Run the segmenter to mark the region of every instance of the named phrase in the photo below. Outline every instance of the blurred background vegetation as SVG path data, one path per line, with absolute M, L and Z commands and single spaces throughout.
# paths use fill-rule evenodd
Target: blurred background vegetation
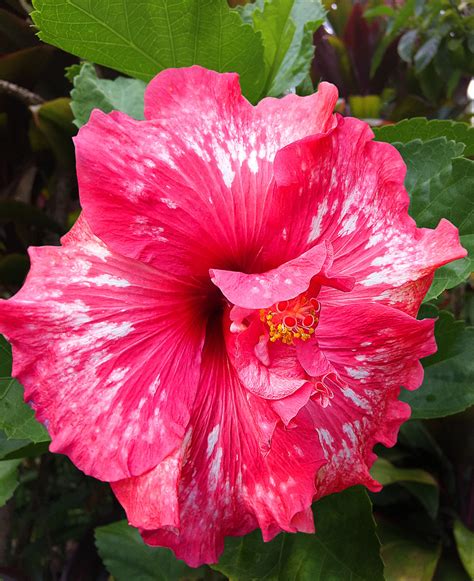
M 340 92 L 338 111 L 369 120 L 375 127 L 410 117 L 471 121 L 473 110 L 467 89 L 474 73 L 474 9 L 472 3 L 453 0 L 361 1 L 343 0 L 326 4 L 328 21 L 314 32 L 315 55 L 310 74 L 295 90 L 307 95 L 321 79 L 336 84 Z M 1 0 L 0 13 L 0 296 L 6 299 L 19 289 L 30 267 L 26 251 L 29 245 L 59 244 L 59 237 L 70 228 L 79 212 L 72 137 L 77 130 L 69 103 L 73 80 L 80 70 L 79 59 L 39 41 L 28 15 L 32 8 L 27 0 Z M 474 529 L 474 414 L 472 410 L 435 420 L 412 420 L 403 427 L 398 445 L 391 450 L 380 449 L 382 459 L 376 466 L 376 476 L 387 485 L 381 493 L 372 496 L 387 566 L 386 579 L 401 579 L 400 560 L 412 559 L 414 579 L 470 579 L 459 557 L 472 560 L 469 530 Z M 47 439 L 40 432 L 32 444 L 17 432 L 13 438 L 0 431 L 0 470 L 0 574 L 5 579 L 103 580 L 109 577 L 94 541 L 94 530 L 125 516 L 106 485 L 84 476 L 64 457 L 47 453 Z M 473 288 L 470 281 L 442 294 L 436 303 L 471 324 L 474 320 Z M 96 65 L 95 74 L 102 79 L 114 79 L 118 73 Z M 10 405 L 4 384 L 0 389 L 0 405 Z M 206 568 L 199 576 L 217 579 L 221 575 Z M 1 376 L 9 376 L 9 370 L 3 366 Z M 17 467 L 20 485 L 16 486 Z M 6 342 L 0 348 L 8 352 Z

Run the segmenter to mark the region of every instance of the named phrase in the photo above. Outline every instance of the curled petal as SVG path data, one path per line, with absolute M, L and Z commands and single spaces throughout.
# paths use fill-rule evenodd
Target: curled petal
M 215 285 L 219 287 L 226 298 L 233 304 L 246 309 L 256 309 L 267 308 L 277 302 L 294 298 L 308 289 L 312 278 L 319 273 L 326 262 L 328 250 L 327 244 L 323 243 L 312 248 L 298 257 L 270 271 L 258 274 L 247 274 L 240 272 L 215 269 L 210 270 L 211 279 Z
M 372 141 L 373 135 L 367 124 L 352 118 L 340 118 L 337 127 L 330 132 L 306 138 L 281 150 L 275 158 L 276 198 L 274 206 L 278 208 L 271 226 L 277 232 L 283 216 L 290 245 L 285 245 L 277 236 L 271 249 L 284 257 L 305 251 L 322 240 L 329 240 L 334 250 L 334 269 L 340 274 L 354 277 L 357 283 L 349 298 L 345 297 L 327 288 L 321 298 L 340 304 L 348 301 L 373 300 L 392 305 L 411 314 L 416 314 L 436 268 L 466 255 L 466 251 L 460 246 L 457 229 L 444 219 L 435 230 L 417 228 L 413 219 L 408 216 L 409 198 L 403 184 L 406 168 L 398 151 L 391 145 Z
M 401 385 L 412 390 L 419 387 L 424 377 L 419 359 L 433 353 L 436 349 L 433 333 L 434 320 L 417 320 L 396 309 L 378 304 L 360 304 L 342 307 L 327 307 L 322 311 L 318 333 L 319 347 L 337 374 L 337 383 L 333 388 L 333 397 L 327 407 L 323 407 L 315 401 L 310 401 L 306 407 L 313 419 L 328 461 L 318 480 L 318 496 L 337 491 L 355 484 L 364 484 L 374 491 L 381 487 L 370 478 L 369 469 L 375 458 L 373 447 L 378 442 L 391 446 L 395 444 L 399 427 L 410 415 L 409 405 L 397 401 Z

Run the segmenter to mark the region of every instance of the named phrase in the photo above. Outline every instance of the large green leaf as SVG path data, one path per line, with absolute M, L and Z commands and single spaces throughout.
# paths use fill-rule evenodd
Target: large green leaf
M 399 142 L 406 143 L 418 139 L 425 141 L 440 137 L 445 137 L 449 140 L 453 140 L 465 144 L 464 156 L 470 156 L 474 155 L 474 127 L 466 123 L 447 120 L 431 120 L 421 117 L 406 119 L 396 124 L 373 129 L 374 131 L 376 140 L 391 143 Z
M 460 521 L 456 520 L 454 524 L 454 535 L 459 555 L 467 573 L 468 573 L 471 578 L 474 578 L 474 532 L 470 530 Z
M 431 581 L 441 554 L 441 544 L 431 542 L 418 536 L 408 529 L 400 529 L 384 521 L 378 522 L 377 531 L 382 543 L 381 554 L 385 564 L 384 577 L 386 581 L 414 580 L 419 581 Z
M 314 54 L 313 35 L 315 30 L 323 23 L 325 16 L 325 10 L 319 0 L 260 0 L 254 4 L 249 4 L 244 7 L 243 16 L 247 22 L 253 22 L 254 29 L 260 32 L 263 40 L 266 69 L 266 80 L 263 93 L 272 96 L 278 96 L 298 85 L 303 81 L 309 70 Z
M 17 473 L 17 468 L 20 460 L 4 460 L 0 462 L 0 507 L 4 505 L 13 494 L 18 484 Z
M 406 186 L 411 198 L 410 212 L 419 227 L 435 228 L 442 218 L 448 218 L 459 230 L 462 245 L 471 253 L 474 249 L 474 200 L 472 196 L 474 185 L 474 161 L 459 157 L 463 152 L 464 145 L 460 142 L 448 141 L 443 136 L 423 142 L 419 139 L 405 143 L 393 143 L 402 155 L 407 166 Z M 436 298 L 444 290 L 455 286 L 467 278 L 472 269 L 471 258 L 465 258 L 444 266 L 436 272 L 435 278 L 425 300 Z
M 218 564 L 213 567 L 235 581 L 265 580 L 292 581 L 300 580 L 317 581 L 337 581 L 345 579 L 378 581 L 383 579 L 383 567 L 379 554 L 379 547 L 371 511 L 371 505 L 366 493 L 361 487 L 355 487 L 338 494 L 323 498 L 314 505 L 315 522 L 317 531 L 314 535 L 302 534 L 281 534 L 269 543 L 263 543 L 259 530 L 242 538 L 226 538 L 225 551 Z
M 264 80 L 264 63 L 262 42 L 259 33 L 253 30 L 251 26 L 243 23 L 238 13 L 230 9 L 224 0 L 119 0 L 34 0 L 33 20 L 39 29 L 39 37 L 44 41 L 85 59 L 110 67 L 131 76 L 147 81 L 163 69 L 198 64 L 220 72 L 231 71 L 240 73 L 242 89 L 247 98 L 254 101 L 260 96 Z
M 378 458 L 371 469 L 371 474 L 373 478 L 380 482 L 383 486 L 401 482 L 414 482 L 437 486 L 437 482 L 433 476 L 424 470 L 415 468 L 399 468 L 395 466 L 387 460 L 382 458 Z
M 36 443 L 49 441 L 49 437 L 44 427 L 34 419 L 34 414 L 30 407 L 23 400 L 23 390 L 19 383 L 10 376 L 11 372 L 11 351 L 8 342 L 0 335 L 0 429 L 9 439 L 20 440 L 27 440 Z
M 127 114 L 136 119 L 144 119 L 144 93 L 146 85 L 142 80 L 119 77 L 113 81 L 98 78 L 94 68 L 90 63 L 84 63 L 78 75 L 74 76 L 74 88 L 71 93 L 71 108 L 75 118 L 74 122 L 79 128 L 88 121 L 91 112 L 95 107 L 107 113 L 113 110 L 118 110 Z
M 445 416 L 459 412 L 474 404 L 474 385 L 472 379 L 474 375 L 474 327 L 468 327 L 461 321 L 455 321 L 453 315 L 447 312 L 440 312 L 435 328 L 435 333 L 438 349 L 436 353 L 424 359 L 425 377 L 421 388 L 414 391 L 404 391 L 401 395 L 401 399 L 410 404 L 412 411 L 412 418 L 432 418 Z
M 141 538 L 137 530 L 128 525 L 126 521 L 120 521 L 109 525 L 97 528 L 95 532 L 97 549 L 108 570 L 117 581 L 174 581 L 202 577 L 202 569 L 191 569 L 183 562 L 175 558 L 171 550 L 163 548 L 156 548 L 146 545 Z
M 411 493 L 421 504 L 432 518 L 435 518 L 438 511 L 439 503 L 439 490 L 437 480 L 428 472 L 418 468 L 401 468 L 397 467 L 387 460 L 383 458 L 378 458 L 371 469 L 371 474 L 374 479 L 378 481 L 384 486 L 395 484 L 400 485 Z

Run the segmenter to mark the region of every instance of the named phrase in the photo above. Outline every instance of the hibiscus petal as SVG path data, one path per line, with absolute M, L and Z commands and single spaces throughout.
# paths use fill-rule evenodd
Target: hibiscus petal
M 340 118 L 337 128 L 327 134 L 310 137 L 288 146 L 278 153 L 275 160 L 275 173 L 278 195 L 275 205 L 278 209 L 271 226 L 276 232 L 285 224 L 290 245 L 276 237 L 271 251 L 281 254 L 283 258 L 296 255 L 322 240 L 330 240 L 334 249 L 334 268 L 339 274 L 355 277 L 357 284 L 348 298 L 326 288 L 320 298 L 325 301 L 343 302 L 369 299 L 392 305 L 414 315 L 430 283 L 435 269 L 448 262 L 465 256 L 466 252 L 460 245 L 457 229 L 444 219 L 435 230 L 416 228 L 415 221 L 408 216 L 409 197 L 403 185 L 406 168 L 400 155 L 392 145 L 372 141 L 373 134 L 367 124 L 352 118 Z
M 228 332 L 227 339 L 227 348 L 230 359 L 243 385 L 253 394 L 263 398 L 272 400 L 284 398 L 292 394 L 306 383 L 307 377 L 296 356 L 295 348 L 280 342 L 270 343 L 260 320 L 257 316 L 247 330 L 236 334 Z M 260 352 L 264 350 L 264 357 Z
M 419 359 L 433 353 L 436 349 L 433 333 L 434 320 L 417 320 L 398 310 L 384 305 L 368 303 L 334 307 L 326 306 L 321 312 L 321 318 L 317 333 L 320 348 L 337 373 L 343 387 L 335 390 L 329 406 L 324 408 L 312 401 L 306 406 L 312 416 L 328 460 L 328 464 L 320 475 L 318 486 L 318 496 L 334 492 L 355 484 L 363 484 L 374 490 L 381 488 L 370 476 L 368 471 L 375 458 L 372 447 L 380 442 L 388 446 L 394 446 L 400 424 L 410 416 L 409 405 L 397 401 L 401 385 L 412 390 L 421 384 L 423 373 Z
M 176 273 L 205 274 L 210 267 L 261 270 L 253 266 L 261 261 L 261 250 L 269 234 L 264 226 L 273 206 L 273 161 L 276 151 L 296 139 L 331 128 L 335 121 L 332 112 L 337 96 L 336 88 L 322 83 L 319 92 L 309 97 L 289 96 L 281 100 L 266 99 L 254 108 L 241 96 L 237 75 L 220 74 L 197 67 L 187 69 L 170 69 L 159 74 L 149 85 L 146 94 L 146 113 L 151 120 L 137 122 L 118 112 L 106 115 L 96 110 L 75 139 L 81 204 L 93 231 L 116 252 L 153 264 L 158 268 Z
M 294 429 L 287 429 L 278 422 L 268 450 L 265 426 L 277 424 L 277 418 L 265 401 L 249 393 L 239 382 L 220 345 L 208 343 L 203 354 L 202 374 L 194 414 L 190 423 L 189 444 L 185 452 L 178 495 L 179 513 L 179 533 L 168 530 L 154 504 L 148 504 L 145 496 L 137 500 L 136 494 L 144 495 L 160 483 L 163 471 L 160 467 L 140 477 L 114 485 L 114 490 L 134 524 L 142 528 L 141 533 L 148 544 L 172 547 L 177 556 L 192 566 L 216 562 L 223 549 L 224 535 L 243 535 L 260 526 L 265 540 L 269 540 L 281 530 L 310 532 L 314 530 L 310 506 L 315 492 L 314 483 L 316 473 L 322 464 L 319 440 L 307 416 L 297 416 Z M 145 529 L 144 522 L 149 527 L 154 521 L 157 530 Z M 134 509 L 138 502 L 142 507 L 142 513 Z M 173 486 L 165 489 L 173 496 Z
M 192 290 L 176 279 L 166 278 L 151 267 L 113 253 L 92 234 L 84 220 L 80 220 L 72 232 L 64 239 L 62 247 L 30 248 L 32 268 L 23 288 L 10 300 L 0 302 L 0 328 L 13 345 L 14 374 L 25 387 L 25 398 L 35 410 L 37 419 L 45 423 L 52 438 L 51 450 L 68 455 L 80 469 L 98 478 L 111 481 L 143 473 L 168 456 L 182 441 L 190 416 L 190 408 L 195 397 L 204 329 L 194 321 Z
M 312 248 L 298 257 L 281 265 L 277 268 L 258 274 L 246 274 L 242 272 L 210 269 L 211 280 L 231 303 L 240 307 L 250 309 L 258 309 L 267 308 L 279 301 L 295 298 L 308 289 L 312 278 L 319 273 L 326 262 L 328 247 L 325 242 Z

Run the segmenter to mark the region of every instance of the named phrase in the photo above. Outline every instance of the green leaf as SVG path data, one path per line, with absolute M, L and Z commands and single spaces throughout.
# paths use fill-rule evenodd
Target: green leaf
M 29 440 L 35 443 L 43 442 L 47 442 L 49 438 L 47 431 L 40 423 L 35 420 L 33 410 L 23 401 L 23 389 L 19 383 L 13 378 L 0 379 L 0 429 L 4 431 L 8 438 Z
M 438 352 L 422 360 L 425 371 L 424 382 L 420 389 L 413 391 L 403 391 L 400 398 L 412 407 L 412 418 L 421 419 L 441 417 L 459 412 L 474 404 L 474 385 L 472 381 L 474 374 L 474 327 L 468 327 L 461 321 L 456 321 L 451 313 L 441 311 L 435 326 L 435 335 L 438 348 Z
M 383 458 L 378 458 L 371 469 L 371 476 L 378 481 L 384 486 L 401 482 L 413 482 L 427 484 L 433 486 L 437 486 L 436 479 L 430 474 L 424 470 L 418 469 L 399 468 L 395 466 L 390 462 Z
M 14 454 L 29 444 L 29 440 L 20 440 L 8 439 L 5 433 L 0 429 L 0 460 L 6 459 L 10 454 Z
M 247 21 L 252 20 L 255 30 L 261 33 L 264 47 L 264 55 L 267 72 L 264 90 L 264 94 L 272 96 L 278 96 L 299 85 L 308 73 L 314 54 L 313 36 L 314 32 L 324 21 L 325 11 L 319 0 L 268 0 L 247 5 L 243 11 L 243 18 Z
M 373 77 L 381 63 L 386 50 L 400 32 L 406 25 L 409 18 L 414 12 L 416 0 L 406 0 L 402 6 L 398 8 L 393 19 L 390 21 L 385 34 L 376 49 L 372 60 L 370 74 Z
M 446 120 L 431 120 L 421 117 L 406 119 L 396 124 L 373 129 L 374 131 L 376 140 L 391 143 L 397 142 L 406 143 L 418 139 L 425 141 L 440 137 L 446 137 L 447 140 L 453 140 L 465 144 L 464 156 L 470 157 L 474 155 L 474 127 L 466 123 Z
M 170 67 L 182 67 L 196 64 L 221 72 L 239 72 L 242 89 L 247 98 L 254 101 L 260 96 L 264 80 L 264 70 L 263 49 L 260 35 L 248 25 L 243 23 L 238 13 L 230 9 L 225 0 L 137 0 L 133 2 L 105 0 L 33 0 L 35 10 L 31 15 L 39 31 L 39 37 L 44 41 L 82 58 L 110 67 L 133 77 L 148 81 L 160 71 Z
M 436 37 L 431 37 L 420 47 L 416 53 L 414 58 L 415 70 L 418 73 L 425 69 L 433 59 L 437 52 L 440 42 L 440 38 Z
M 81 68 L 80 73 L 74 77 L 74 88 L 71 92 L 71 108 L 75 118 L 74 122 L 79 128 L 88 121 L 91 112 L 95 107 L 106 113 L 116 110 L 123 112 L 138 120 L 144 119 L 144 94 L 146 85 L 142 80 L 119 77 L 113 81 L 98 78 L 94 68 L 90 63 L 85 63 Z
M 410 30 L 405 33 L 400 39 L 397 47 L 398 53 L 401 59 L 408 63 L 412 62 L 413 55 L 417 39 L 418 39 L 418 30 Z
M 380 5 L 368 9 L 364 11 L 364 19 L 371 19 L 377 17 L 384 16 L 388 16 L 390 17 L 395 15 L 395 11 L 392 7 L 385 5 Z
M 470 258 L 462 258 L 464 259 L 457 260 L 442 267 L 435 272 L 435 276 L 432 284 L 427 294 L 424 299 L 425 302 L 435 299 L 446 289 L 450 289 L 467 280 L 471 274 L 472 268 L 472 264 Z M 466 246 L 464 240 L 461 240 L 465 248 Z
M 70 98 L 58 98 L 30 108 L 33 114 L 33 119 L 37 127 L 45 137 L 55 156 L 58 163 L 65 167 L 74 167 L 75 161 L 73 143 L 71 138 L 76 134 L 77 130 L 73 123 L 73 115 L 70 106 Z
M 447 141 L 445 137 L 442 137 L 423 142 L 418 139 L 404 144 L 398 143 L 394 144 L 401 154 L 407 166 L 407 174 L 405 180 L 405 186 L 411 197 L 410 212 L 420 226 L 435 227 L 441 217 L 444 217 L 436 207 L 432 208 L 433 200 L 441 188 L 439 179 L 441 175 L 449 175 L 452 169 L 452 160 L 463 154 L 464 144 L 453 141 Z M 426 209 L 430 214 L 425 215 Z
M 431 581 L 441 554 L 441 544 L 430 543 L 416 535 L 412 531 L 405 529 L 400 529 L 386 522 L 378 522 L 377 531 L 382 542 L 381 554 L 385 565 L 384 576 L 386 581 L 414 580 L 419 581 Z
M 317 532 L 311 535 L 305 534 L 281 534 L 269 543 L 263 543 L 259 530 L 241 538 L 227 538 L 224 552 L 218 564 L 213 567 L 234 581 L 264 580 L 269 581 L 293 581 L 300 580 L 323 581 L 334 581 L 342 579 L 381 581 L 383 577 L 383 567 L 379 554 L 379 545 L 371 512 L 371 505 L 366 493 L 361 487 L 354 487 L 340 493 L 323 498 L 314 505 L 315 520 Z
M 145 544 L 136 529 L 130 526 L 125 520 L 95 529 L 96 546 L 103 561 L 109 571 L 117 581 L 169 581 L 181 579 L 187 579 L 202 577 L 203 569 L 191 569 L 185 563 L 176 559 L 170 549 L 151 547 Z
M 468 573 L 471 578 L 474 578 L 474 532 L 465 527 L 461 521 L 456 520 L 454 524 L 454 528 L 453 530 L 457 548 L 461 560 L 467 573 Z
M 4 460 L 0 462 L 0 507 L 6 503 L 13 494 L 18 484 L 17 474 L 17 470 L 20 460 Z
M 0 430 L 4 432 L 9 439 L 20 440 L 26 440 L 36 443 L 49 441 L 49 437 L 44 427 L 34 419 L 34 414 L 32 410 L 23 400 L 23 389 L 17 381 L 10 377 L 11 371 L 11 349 L 7 341 L 0 335 Z
M 443 136 L 423 142 L 419 139 L 405 143 L 393 143 L 400 152 L 407 166 L 406 186 L 411 198 L 411 202 L 409 211 L 419 227 L 435 228 L 442 218 L 446 218 L 458 227 L 462 245 L 470 252 L 474 251 L 474 200 L 471 193 L 474 187 L 474 161 L 459 157 L 464 146 L 462 142 L 448 141 Z M 471 258 L 465 258 L 444 266 L 436 272 L 434 282 L 424 300 L 430 300 L 437 297 L 444 290 L 455 286 L 466 280 L 472 269 Z
M 410 492 L 423 506 L 431 517 L 435 518 L 438 511 L 439 503 L 439 493 L 438 484 L 435 478 L 429 473 L 424 470 L 416 468 L 398 468 L 384 458 L 378 458 L 371 469 L 371 474 L 374 479 L 378 481 L 384 486 L 395 484 L 400 485 Z

